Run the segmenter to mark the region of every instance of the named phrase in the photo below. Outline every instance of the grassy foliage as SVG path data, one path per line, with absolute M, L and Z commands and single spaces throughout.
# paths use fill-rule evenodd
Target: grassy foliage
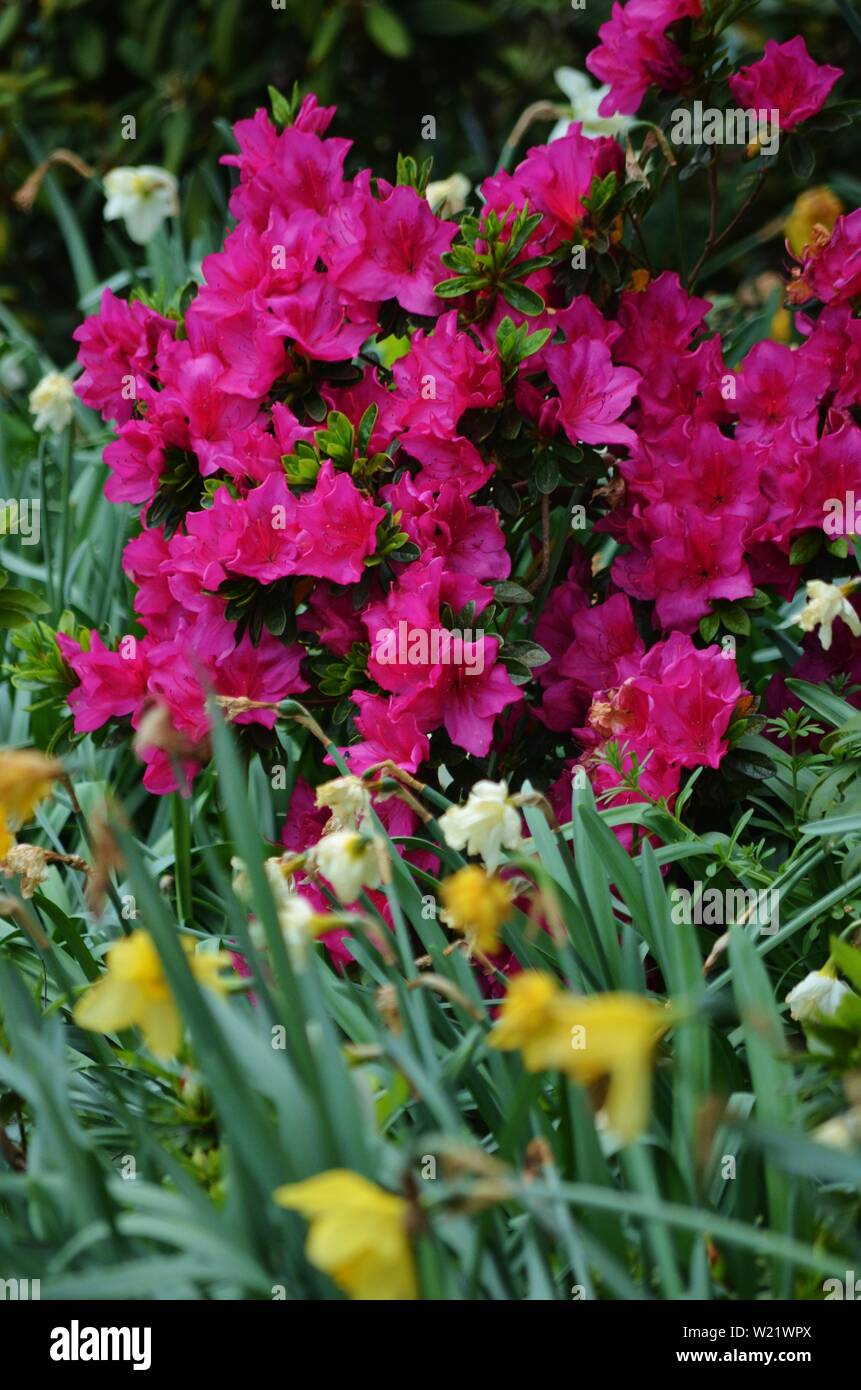
M 718 819 L 716 779 L 693 774 L 675 805 L 619 806 L 575 785 L 572 823 L 560 831 L 537 799 L 524 810 L 530 838 L 512 860 L 532 909 L 512 908 L 502 938 L 518 962 L 592 995 L 620 992 L 671 1004 L 671 1025 L 657 1048 L 649 1128 L 622 1148 L 599 1117 L 605 1093 L 492 1046 L 499 1002 L 438 915 L 438 879 L 406 863 L 378 820 L 391 875 L 385 889 L 392 930 L 367 896 L 348 922 L 355 963 L 339 972 L 320 943 L 297 950 L 285 938 L 267 873 L 295 775 L 314 764 L 316 729 L 301 705 L 284 704 L 265 760 L 214 711 L 213 760 L 188 799 L 148 797 L 126 735 L 69 739 L 68 679 L 53 633 L 128 632 L 132 607 L 119 556 L 136 520 L 104 499 L 102 451 L 112 434 L 79 403 L 73 433 L 34 437 L 26 390 L 69 351 L 65 334 L 108 281 L 120 291 L 139 279 L 168 303 L 221 238 L 228 184 L 216 161 L 227 146 L 222 115 L 239 113 L 267 79 L 313 78 L 322 99 L 342 97 L 363 151 L 394 72 L 416 118 L 426 101 L 415 70 L 459 56 L 440 98 L 464 117 L 441 138 L 439 172 L 486 169 L 526 99 L 546 91 L 558 6 L 451 4 L 287 6 L 284 33 L 304 35 L 300 73 L 286 56 L 233 68 L 235 43 L 260 44 L 238 6 L 129 5 L 119 31 L 101 48 L 100 3 L 54 4 L 37 34 L 46 69 L 29 70 L 22 5 L 9 6 L 0 41 L 16 57 L 0 98 L 20 124 L 12 167 L 22 179 L 70 120 L 101 172 L 119 157 L 112 122 L 127 102 L 126 76 L 94 114 L 87 95 L 118 58 L 136 78 L 152 158 L 183 174 L 184 221 L 152 242 L 142 268 L 112 232 L 95 247 L 96 188 L 73 186 L 64 170 L 44 179 L 32 244 L 46 266 L 38 295 L 0 304 L 4 411 L 0 424 L 0 494 L 40 500 L 39 544 L 2 546 L 0 745 L 63 749 L 67 774 L 20 837 L 54 856 L 31 898 L 10 877 L 0 908 L 0 1274 L 41 1279 L 43 1298 L 337 1298 L 339 1290 L 305 1255 L 307 1223 L 272 1200 L 275 1189 L 332 1169 L 350 1169 L 406 1199 L 420 1292 L 425 1299 L 821 1299 L 825 1279 L 859 1267 L 861 996 L 861 721 L 837 688 L 788 682 L 804 713 L 777 726 L 756 721 L 736 740 Z M 159 1060 L 134 1028 L 106 1035 L 79 1027 L 72 1011 L 89 985 L 103 977 L 108 949 L 141 926 L 151 933 L 184 1030 L 178 1057 Z M 778 930 L 680 920 L 673 891 L 701 884 L 780 895 Z M 833 1024 L 802 1031 L 785 1006 L 786 994 L 831 956 L 853 992 Z M 769 231 L 743 225 L 703 275 L 747 276 L 798 190 L 789 179 L 770 190 Z M 768 653 L 797 655 L 780 605 L 742 615 L 754 637 L 740 653 L 744 679 L 761 690 Z M 415 793 L 428 818 L 408 847 L 433 850 L 446 878 L 466 863 L 439 831 L 449 798 L 433 785 Z M 767 331 L 776 307 L 766 295 L 755 313 L 726 296 L 717 304 L 719 326 L 738 353 Z M 224 996 L 202 987 L 179 940 L 185 933 L 203 953 L 227 948 L 243 961 Z M 643 231 L 657 266 L 676 255 L 671 228 L 655 219 Z M 549 592 L 568 532 L 567 509 L 550 510 Z M 76 76 L 56 86 L 51 66 L 74 21 Z M 188 87 L 175 99 L 154 77 L 188 63 Z M 823 18 L 840 63 L 852 28 L 836 15 Z M 855 135 L 837 133 L 828 157 L 850 171 Z M 702 198 L 691 215 L 691 245 L 703 244 L 708 208 Z M 530 38 L 519 55 L 505 39 L 527 12 Z M 233 858 L 244 862 L 250 895 L 234 893 Z M 630 854 L 612 832 L 623 820 L 636 828 Z M 844 198 L 858 198 L 854 172 L 833 180 Z M 290 768 L 287 787 L 272 786 L 272 759 Z M 202 47 L 195 41 L 211 7 L 220 9 Z

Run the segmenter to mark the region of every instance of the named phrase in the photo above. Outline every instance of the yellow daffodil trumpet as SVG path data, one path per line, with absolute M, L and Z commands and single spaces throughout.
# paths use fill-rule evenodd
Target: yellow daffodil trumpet
M 182 1019 L 164 972 L 162 962 L 152 938 L 145 930 L 138 929 L 112 946 L 107 955 L 107 973 L 82 995 L 74 1010 L 73 1017 L 78 1027 L 110 1034 L 132 1026 L 140 1028 L 149 1049 L 160 1058 L 169 1059 L 177 1055 L 182 1039 Z M 193 975 L 205 987 L 224 992 L 226 986 L 219 973 L 230 961 L 229 953 L 196 951 L 194 939 L 184 935 L 180 940 Z
M 527 1070 L 557 1069 L 586 1087 L 607 1078 L 608 1084 L 604 1109 L 610 1130 L 625 1144 L 634 1139 L 647 1127 L 651 1102 L 651 1073 L 656 1045 L 673 1020 L 668 1010 L 656 1002 L 634 993 L 614 992 L 582 997 L 563 991 L 552 975 L 526 970 L 512 979 L 490 1042 L 500 1050 L 520 1050 Z
M 351 1298 L 364 1301 L 417 1299 L 418 1295 L 416 1272 L 409 1232 L 412 1212 L 409 1202 L 348 1169 L 329 1170 L 299 1183 L 278 1187 L 273 1197 L 280 1206 L 301 1213 L 311 1224 L 305 1251 L 310 1263 L 325 1273 Z
M 61 764 L 34 749 L 0 751 L 0 857 L 4 856 L 14 843 L 14 830 L 33 817 L 37 804 L 50 794 L 54 783 L 63 771 Z
M 461 869 L 442 882 L 439 892 L 444 906 L 440 919 L 452 929 L 462 933 L 471 949 L 485 955 L 495 955 L 500 949 L 500 931 L 511 911 L 513 894 L 507 884 L 478 866 L 469 865 Z

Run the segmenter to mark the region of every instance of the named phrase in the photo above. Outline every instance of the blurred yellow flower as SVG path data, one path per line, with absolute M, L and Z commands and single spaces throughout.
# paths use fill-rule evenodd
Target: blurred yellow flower
M 621 991 L 572 1000 L 569 1010 L 571 1056 L 566 1069 L 572 1078 L 587 1086 L 607 1076 L 610 1080 L 604 1107 L 610 1129 L 625 1144 L 636 1138 L 648 1125 L 651 1102 L 651 1073 L 655 1049 L 662 1035 L 670 1025 L 671 1019 L 666 1008 L 642 996 Z
M 787 343 L 791 340 L 792 321 L 790 311 L 782 307 L 777 310 L 772 319 L 769 328 L 769 335 L 772 340 L 782 343 Z
M 176 1055 L 182 1039 L 182 1019 L 166 977 L 154 941 L 147 931 L 138 929 L 116 943 L 107 953 L 107 973 L 84 993 L 74 1009 L 74 1020 L 78 1026 L 89 1030 L 110 1033 L 133 1026 L 140 1028 L 147 1045 L 156 1056 L 167 1059 Z M 225 986 L 218 973 L 231 962 L 226 952 L 196 952 L 194 939 L 184 935 L 180 940 L 194 977 L 204 986 L 223 993 Z
M 33 816 L 37 803 L 50 794 L 54 782 L 62 771 L 61 765 L 38 750 L 0 750 L 0 857 L 4 856 L 14 843 L 13 831 Z
M 511 910 L 512 896 L 508 885 L 478 866 L 465 866 L 440 884 L 440 894 L 444 907 L 441 918 L 449 927 L 463 934 L 471 948 L 488 956 L 497 953 L 500 947 L 499 933 Z
M 326 1171 L 310 1179 L 278 1188 L 273 1195 L 277 1204 L 305 1215 L 311 1225 L 305 1251 L 310 1263 L 325 1273 L 351 1298 L 365 1301 L 388 1300 L 415 1300 L 418 1294 L 414 1260 L 409 1235 L 410 1203 L 349 1170 L 338 1169 Z
M 523 1053 L 524 1063 L 529 1071 L 565 1067 L 570 1046 L 570 1032 L 566 1026 L 564 1007 L 565 1000 L 572 997 L 564 993 L 552 975 L 537 971 L 522 971 L 510 980 L 497 1022 L 490 1039 L 491 1045 L 502 1050 L 518 1050 Z
M 527 1070 L 559 1069 L 578 1083 L 589 1086 L 607 1077 L 609 1084 L 604 1107 L 609 1127 L 623 1143 L 629 1142 L 647 1127 L 651 1100 L 651 1069 L 656 1045 L 672 1021 L 667 1009 L 641 995 L 618 992 L 581 997 L 562 991 L 553 977 L 541 972 L 523 972 L 512 980 L 490 1043 L 503 1050 L 521 1050 Z
M 844 210 L 843 203 L 827 186 L 818 186 L 801 193 L 795 202 L 784 227 L 785 234 L 791 250 L 796 256 L 800 256 L 813 237 L 814 226 L 820 225 L 831 231 L 837 219 Z

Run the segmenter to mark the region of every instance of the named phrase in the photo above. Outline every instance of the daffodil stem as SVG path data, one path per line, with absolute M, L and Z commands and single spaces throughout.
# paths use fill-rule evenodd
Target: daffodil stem
M 174 875 L 177 915 L 182 925 L 189 925 L 193 917 L 192 882 L 191 873 L 191 838 L 189 821 L 186 806 L 179 791 L 172 793 L 171 815 L 174 850 Z
M 62 444 L 61 467 L 59 571 L 57 603 L 59 611 L 62 611 L 66 600 L 66 583 L 71 522 L 70 513 L 71 477 L 72 468 L 74 424 L 70 424 L 65 432 Z
M 659 1221 L 644 1220 L 644 1233 L 653 1253 L 665 1299 L 676 1300 L 683 1296 L 683 1287 L 677 1266 L 671 1238 L 666 1224 Z M 637 1142 L 625 1151 L 622 1157 L 622 1166 L 632 1187 L 646 1198 L 655 1201 L 659 1200 L 660 1195 L 650 1155 L 641 1142 Z

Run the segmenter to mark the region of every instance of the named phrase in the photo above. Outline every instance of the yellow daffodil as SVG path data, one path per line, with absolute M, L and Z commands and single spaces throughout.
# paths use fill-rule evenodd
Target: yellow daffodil
M 415 1266 L 409 1235 L 410 1205 L 405 1199 L 390 1193 L 351 1170 L 337 1169 L 277 1189 L 273 1197 L 279 1205 L 302 1214 L 311 1224 L 305 1252 L 310 1263 L 325 1273 L 351 1298 L 364 1301 L 389 1300 L 415 1300 L 418 1296 Z
M 630 993 L 614 992 L 571 1001 L 568 1007 L 571 1052 L 566 1069 L 571 1078 L 588 1086 L 604 1077 L 610 1077 L 604 1108 L 610 1129 L 624 1144 L 635 1138 L 648 1126 L 651 1102 L 651 1074 L 655 1048 L 671 1021 L 666 1009 L 642 996 Z
M 501 1050 L 521 1050 L 527 1070 L 558 1069 L 579 1083 L 588 1086 L 607 1077 L 609 1081 L 605 1105 L 608 1126 L 624 1144 L 634 1139 L 648 1124 L 651 1093 L 651 1071 L 655 1047 L 672 1020 L 664 1007 L 642 996 L 618 991 L 581 998 L 562 990 L 552 976 L 540 972 L 523 972 L 512 980 L 490 1043 Z
M 152 937 L 145 930 L 137 930 L 115 944 L 107 953 L 107 974 L 89 987 L 74 1009 L 74 1020 L 81 1028 L 108 1033 L 135 1026 L 140 1029 L 150 1050 L 164 1059 L 176 1056 L 182 1037 L 182 1019 L 164 972 L 161 960 Z M 193 974 L 202 985 L 220 992 L 226 988 L 218 973 L 231 961 L 225 952 L 196 952 L 193 937 L 182 937 L 181 942 Z
M 37 803 L 50 794 L 54 782 L 63 770 L 59 763 L 46 757 L 37 750 L 0 750 L 0 857 L 4 856 L 14 843 L 14 830 L 33 816 Z
M 564 1004 L 567 997 L 554 977 L 547 973 L 538 971 L 523 971 L 510 980 L 506 996 L 501 1007 L 499 1018 L 490 1039 L 491 1045 L 502 1050 L 520 1050 L 527 1070 L 561 1069 L 566 1065 L 571 1042 L 570 1029 L 566 1023 Z
M 838 197 L 826 186 L 818 186 L 802 192 L 796 200 L 784 227 L 787 241 L 793 254 L 800 257 L 806 246 L 812 241 L 814 227 L 820 225 L 830 232 L 843 210 L 843 205 Z
M 506 883 L 477 866 L 465 866 L 441 883 L 440 892 L 444 908 L 440 919 L 450 927 L 463 934 L 470 948 L 486 955 L 493 955 L 500 950 L 500 930 L 511 912 L 512 894 Z

